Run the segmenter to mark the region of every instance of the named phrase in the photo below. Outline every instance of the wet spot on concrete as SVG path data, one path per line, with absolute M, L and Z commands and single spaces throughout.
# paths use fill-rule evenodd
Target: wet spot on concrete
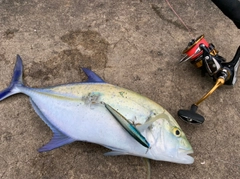
M 84 67 L 92 69 L 101 69 L 105 68 L 107 60 L 107 52 L 109 44 L 99 33 L 92 31 L 78 31 L 70 32 L 61 37 L 62 41 L 70 45 L 70 49 L 65 50 L 61 51 L 56 55 L 47 61 L 40 63 L 33 62 L 26 66 L 25 77 L 31 77 L 34 84 L 28 84 L 31 86 L 43 86 L 54 85 L 62 83 L 78 82 L 86 79 L 86 77 L 82 71 L 81 72 L 81 67 Z
M 84 78 L 82 73 L 81 72 L 81 67 L 85 66 L 86 65 L 85 61 L 88 61 L 88 57 L 84 56 L 80 51 L 76 49 L 71 49 L 73 50 L 65 50 L 61 51 L 58 55 L 50 59 L 46 62 L 41 63 L 33 62 L 30 64 L 26 66 L 26 69 L 25 74 L 26 78 L 31 77 L 34 84 L 28 84 L 31 86 L 42 86 L 40 85 L 46 86 L 59 84 L 63 82 L 72 82 L 81 81 L 81 77 Z
M 14 37 L 15 33 L 19 31 L 18 29 L 7 29 L 4 33 L 5 38 L 8 39 L 12 39 Z
M 151 57 L 154 58 L 158 58 L 162 56 L 163 56 L 163 52 L 159 50 L 160 51 L 151 50 L 150 53 Z
M 0 4 L 9 4 L 13 5 L 18 4 L 23 4 L 24 2 L 24 0 L 0 0 Z
M 103 68 L 106 66 L 107 58 L 107 54 L 109 43 L 97 32 L 88 30 L 86 31 L 76 30 L 78 31 L 71 31 L 65 35 L 61 37 L 61 40 L 71 46 L 71 48 L 75 48 L 80 49 L 82 53 L 89 57 L 89 62 L 90 66 L 95 66 L 98 68 Z
M 138 75 L 134 74 L 133 76 L 133 80 L 136 81 L 140 81 L 141 79 Z
M 1 141 L 9 141 L 7 142 L 11 141 L 12 137 L 12 133 L 10 132 L 6 132 L 2 134 L 1 137 Z
M 4 68 L 3 69 L 7 67 L 11 62 L 8 58 L 7 60 L 4 53 L 0 53 L 0 66 Z M 5 73 L 5 69 L 4 72 L 2 69 L 0 72 L 0 75 L 3 75 Z
M 0 60 L 1 62 L 6 60 L 5 56 L 3 56 L 5 55 L 0 53 Z

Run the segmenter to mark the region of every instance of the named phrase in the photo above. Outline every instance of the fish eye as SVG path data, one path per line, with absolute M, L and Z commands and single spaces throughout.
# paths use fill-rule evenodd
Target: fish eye
M 178 129 L 180 128 L 174 127 L 173 132 L 176 137 L 180 137 L 181 135 L 181 131 Z

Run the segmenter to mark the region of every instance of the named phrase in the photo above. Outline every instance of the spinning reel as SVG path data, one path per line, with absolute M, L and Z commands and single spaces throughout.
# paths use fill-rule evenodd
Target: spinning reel
M 183 52 L 185 55 L 180 61 L 180 63 L 190 60 L 190 62 L 196 66 L 196 67 L 201 69 L 203 75 L 207 74 L 216 82 L 212 89 L 204 95 L 204 96 L 191 106 L 190 110 L 182 110 L 182 109 L 178 111 L 178 116 L 185 121 L 196 124 L 201 124 L 205 121 L 204 117 L 197 113 L 198 105 L 212 94 L 219 86 L 224 85 L 234 85 L 236 81 L 238 67 L 240 63 L 240 46 L 239 46 L 235 55 L 232 61 L 228 62 L 222 57 L 218 53 L 213 44 L 209 43 L 204 39 L 204 35 L 201 36 L 189 42 L 189 43 Z

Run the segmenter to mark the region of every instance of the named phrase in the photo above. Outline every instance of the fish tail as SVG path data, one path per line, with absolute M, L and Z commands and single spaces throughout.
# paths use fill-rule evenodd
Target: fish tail
M 10 96 L 21 92 L 18 87 L 24 86 L 22 81 L 23 67 L 22 60 L 20 56 L 18 55 L 17 54 L 17 58 L 15 66 L 13 73 L 12 79 L 10 84 L 7 88 L 0 92 L 0 101 Z

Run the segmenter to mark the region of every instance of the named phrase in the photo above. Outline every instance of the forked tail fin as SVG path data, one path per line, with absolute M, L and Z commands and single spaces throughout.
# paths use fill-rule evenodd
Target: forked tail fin
M 17 58 L 15 66 L 13 73 L 12 79 L 10 84 L 7 88 L 0 92 L 0 101 L 10 96 L 21 92 L 20 91 L 18 88 L 19 86 L 23 86 L 22 80 L 23 68 L 22 60 L 20 56 L 18 55 L 17 54 Z

